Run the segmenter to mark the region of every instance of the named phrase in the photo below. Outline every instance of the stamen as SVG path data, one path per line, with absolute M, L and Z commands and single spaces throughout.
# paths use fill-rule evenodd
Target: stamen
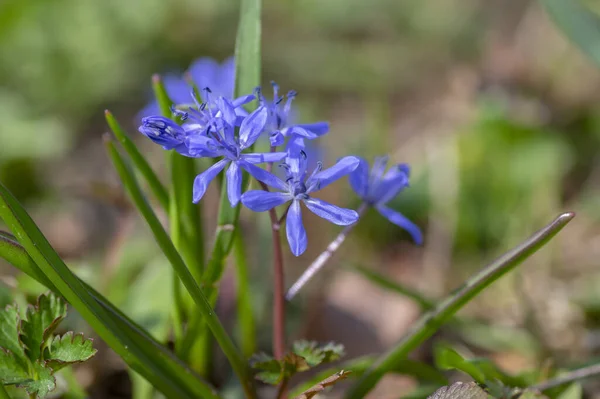
M 279 85 L 277 84 L 273 81 L 269 82 L 271 83 L 273 90 L 273 95 L 274 99 L 278 97 Z

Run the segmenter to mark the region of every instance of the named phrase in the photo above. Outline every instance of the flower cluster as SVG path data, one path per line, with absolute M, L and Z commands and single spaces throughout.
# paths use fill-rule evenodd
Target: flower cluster
M 354 156 L 343 157 L 334 165 L 325 169 L 319 161 L 315 169 L 309 172 L 304 140 L 312 140 L 329 132 L 329 123 L 296 124 L 293 120 L 292 103 L 297 93 L 291 91 L 285 96 L 279 96 L 279 86 L 273 83 L 273 100 L 267 100 L 258 87 L 254 93 L 233 99 L 234 68 L 232 59 L 220 65 L 209 59 L 200 59 L 191 66 L 188 77 L 202 92 L 198 93 L 180 79 L 170 77 L 165 81 L 167 93 L 176 104 L 172 113 L 176 120 L 157 115 L 154 103 L 145 108 L 139 131 L 166 150 L 174 150 L 187 157 L 216 159 L 212 165 L 196 177 L 193 186 L 193 200 L 196 204 L 202 199 L 211 181 L 226 168 L 226 190 L 231 207 L 241 202 L 248 208 L 257 212 L 263 212 L 288 203 L 285 213 L 286 233 L 292 253 L 299 257 L 307 248 L 307 235 L 302 221 L 301 202 L 313 213 L 335 224 L 344 226 L 354 224 L 360 216 L 356 211 L 339 207 L 314 197 L 313 194 L 348 174 L 354 190 L 366 204 L 374 207 L 392 222 L 409 231 L 416 242 L 421 242 L 420 229 L 403 216 L 384 205 L 393 198 L 408 184 L 408 166 L 395 165 L 384 175 L 386 160 L 378 158 L 370 174 L 365 160 Z M 253 190 L 242 193 L 242 175 L 244 171 L 261 183 L 266 190 Z M 256 165 L 277 163 L 285 172 L 285 180 Z M 253 152 L 253 146 L 261 136 L 268 138 L 270 145 L 269 152 Z M 254 100 L 258 102 L 257 108 L 250 114 L 242 106 Z

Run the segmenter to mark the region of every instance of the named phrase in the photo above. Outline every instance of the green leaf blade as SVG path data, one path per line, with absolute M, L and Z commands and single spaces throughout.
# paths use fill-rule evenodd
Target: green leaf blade
M 404 337 L 390 350 L 381 356 L 377 362 L 363 375 L 347 394 L 346 398 L 357 399 L 365 397 L 368 393 L 386 373 L 394 368 L 401 362 L 415 349 L 431 336 L 459 310 L 491 284 L 519 265 L 547 243 L 575 217 L 575 213 L 567 212 L 560 215 L 553 221 L 516 247 L 506 253 L 484 268 L 477 274 L 468 280 L 450 296 L 439 304 L 435 309 L 421 317 L 408 334 Z
M 20 338 L 25 346 L 25 352 L 31 361 L 41 360 L 41 356 L 45 343 L 61 321 L 66 317 L 67 311 L 66 303 L 59 297 L 51 293 L 39 296 L 36 306 L 29 306 L 27 310 L 25 319 L 21 322 L 21 333 Z
M 248 397 L 255 397 L 254 389 L 247 364 L 231 340 L 211 306 L 210 302 L 195 280 L 154 212 L 146 200 L 130 168 L 109 138 L 105 142 L 107 150 L 121 180 L 125 186 L 134 204 L 149 226 L 157 243 L 163 252 L 197 306 L 196 308 L 201 314 L 242 383 Z
M 88 360 L 96 354 L 97 350 L 93 348 L 93 341 L 90 339 L 85 339 L 83 334 L 73 334 L 73 332 L 68 332 L 62 336 L 55 336 L 48 349 L 48 355 L 46 358 L 46 365 L 56 371 L 68 365 L 83 362 Z
M 22 364 L 22 362 L 17 359 L 13 353 L 4 349 L 0 348 L 0 385 L 18 384 L 25 382 L 29 378 L 28 373 L 27 366 Z
M 74 307 L 108 345 L 120 355 L 127 364 L 146 378 L 159 390 L 168 396 L 186 398 L 206 397 L 215 399 L 219 397 L 208 384 L 198 378 L 187 368 L 161 345 L 152 340 L 143 330 L 125 316 L 109 302 L 75 276 L 57 255 L 31 218 L 10 192 L 0 183 L 0 216 L 7 224 L 26 251 L 27 256 L 16 254 L 16 247 L 3 237 L 0 241 L 0 255 L 8 254 L 11 261 L 22 262 L 22 270 L 31 272 L 32 277 L 40 278 L 40 282 L 48 283 Z
M 25 382 L 17 385 L 22 388 L 23 386 L 30 395 L 37 395 L 38 398 L 44 398 L 52 391 L 56 388 L 56 381 L 52 370 L 44 365 L 39 360 L 33 364 L 33 378 Z
M 12 354 L 24 370 L 27 370 L 28 362 L 24 352 L 20 339 L 20 319 L 17 307 L 9 305 L 4 309 L 0 310 L 0 348 Z
M 255 378 L 267 384 L 276 385 L 280 383 L 283 378 L 283 372 L 281 363 L 272 357 L 264 353 L 260 353 L 253 356 L 250 360 L 250 364 L 253 369 L 257 371 Z

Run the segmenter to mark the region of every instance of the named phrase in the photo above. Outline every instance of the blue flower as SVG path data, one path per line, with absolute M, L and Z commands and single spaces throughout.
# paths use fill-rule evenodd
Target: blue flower
M 268 119 L 265 130 L 269 136 L 272 146 L 276 147 L 282 145 L 286 137 L 290 137 L 297 136 L 308 139 L 313 139 L 326 134 L 329 130 L 329 124 L 326 122 L 318 122 L 310 124 L 294 124 L 291 120 L 291 104 L 296 95 L 295 91 L 288 92 L 287 96 L 278 97 L 279 87 L 276 83 L 272 82 L 273 92 L 274 97 L 272 102 L 268 102 L 259 90 L 258 93 L 259 100 L 261 105 L 266 107 L 268 111 Z
M 349 225 L 354 223 L 360 218 L 356 211 L 339 207 L 312 197 L 311 194 L 325 187 L 356 169 L 361 161 L 358 157 L 348 156 L 341 159 L 332 167 L 322 170 L 322 164 L 318 166 L 307 179 L 306 157 L 304 152 L 290 154 L 282 166 L 286 169 L 286 182 L 273 175 L 253 165 L 249 165 L 248 171 L 258 180 L 281 191 L 279 192 L 271 192 L 260 190 L 251 190 L 242 195 L 241 200 L 244 205 L 253 211 L 262 212 L 291 201 L 286 218 L 286 235 L 292 252 L 296 257 L 305 252 L 307 245 L 307 238 L 302 219 L 300 203 L 303 202 L 308 209 L 320 217 L 338 225 Z
M 170 119 L 162 116 L 150 116 L 142 118 L 142 123 L 138 130 L 157 144 L 161 145 L 166 150 L 174 149 L 178 152 L 183 155 L 189 156 L 189 152 L 185 143 L 185 139 L 190 131 L 194 131 L 194 129 L 191 125 L 185 126 L 180 126 Z
M 226 166 L 230 165 L 226 172 L 228 198 L 232 206 L 236 206 L 240 200 L 242 185 L 242 168 L 254 176 L 256 170 L 263 171 L 259 168 L 252 165 L 265 162 L 276 162 L 281 160 L 288 154 L 284 152 L 260 153 L 243 153 L 244 150 L 253 145 L 263 130 L 267 120 L 268 113 L 264 107 L 260 107 L 242 120 L 239 129 L 239 133 L 235 135 L 235 127 L 239 119 L 235 112 L 235 106 L 227 99 L 220 97 L 217 111 L 213 115 L 222 115 L 222 118 L 202 126 L 193 134 L 187 134 L 185 142 L 189 156 L 196 157 L 224 157 L 195 178 L 193 186 L 193 203 L 199 202 L 205 193 L 210 183 Z
M 398 164 L 394 165 L 384 174 L 388 161 L 388 157 L 377 157 L 374 162 L 373 167 L 369 174 L 369 165 L 367 161 L 361 158 L 359 166 L 354 171 L 349 178 L 351 186 L 356 193 L 364 202 L 378 210 L 379 213 L 395 224 L 409 232 L 416 243 L 421 245 L 422 241 L 422 234 L 420 229 L 403 215 L 387 207 L 386 204 L 398 195 L 403 189 L 409 185 L 409 179 L 410 167 L 406 164 Z
M 189 151 L 186 140 L 190 135 L 199 134 L 205 134 L 209 129 L 220 130 L 228 123 L 232 123 L 234 127 L 239 127 L 248 113 L 240 107 L 256 98 L 252 95 L 240 97 L 230 102 L 223 97 L 214 98 L 209 88 L 205 88 L 203 92 L 207 102 L 201 104 L 194 98 L 197 108 L 189 107 L 186 112 L 173 108 L 173 113 L 186 122 L 181 126 L 172 120 L 162 116 L 150 116 L 142 118 L 142 123 L 138 130 L 154 142 L 162 146 L 166 150 L 174 149 L 184 156 L 205 156 L 198 151 L 193 155 Z M 227 112 L 232 112 L 232 119 L 225 121 L 224 109 Z
M 191 65 L 186 74 L 198 88 L 202 88 L 209 87 L 216 96 L 222 96 L 229 99 L 233 97 L 234 93 L 235 71 L 235 61 L 233 57 L 228 58 L 220 64 L 212 58 L 207 57 L 203 57 L 194 61 Z M 190 85 L 183 76 L 168 74 L 162 80 L 170 99 L 176 104 L 194 104 L 194 99 L 190 89 Z M 156 115 L 160 113 L 157 101 L 153 101 L 140 112 L 141 117 Z

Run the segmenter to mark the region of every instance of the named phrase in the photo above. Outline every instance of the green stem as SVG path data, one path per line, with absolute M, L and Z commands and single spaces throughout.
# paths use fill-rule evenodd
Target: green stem
M 118 173 L 132 200 L 148 224 L 159 246 L 169 261 L 197 306 L 198 311 L 206 322 L 238 377 L 248 398 L 256 398 L 252 376 L 245 360 L 234 345 L 214 311 L 211 305 L 178 252 L 138 186 L 137 181 L 131 170 L 117 151 L 112 141 L 107 139 L 106 144 L 109 154 Z
M 243 239 L 240 229 L 237 230 L 233 250 L 236 276 L 237 280 L 237 310 L 238 326 L 240 333 L 240 343 L 244 356 L 249 357 L 256 352 L 256 329 L 250 289 L 249 274 L 249 267 Z
M 460 309 L 478 294 L 491 284 L 521 263 L 538 250 L 560 231 L 574 217 L 574 213 L 562 213 L 553 222 L 537 232 L 531 237 L 520 245 L 499 258 L 470 279 L 452 295 L 442 302 L 433 310 L 422 317 L 405 337 L 392 349 L 380 357 L 351 389 L 346 397 L 350 399 L 356 399 L 363 398 L 372 389 L 388 370 L 393 368 L 404 359 L 416 348 L 429 338 Z

